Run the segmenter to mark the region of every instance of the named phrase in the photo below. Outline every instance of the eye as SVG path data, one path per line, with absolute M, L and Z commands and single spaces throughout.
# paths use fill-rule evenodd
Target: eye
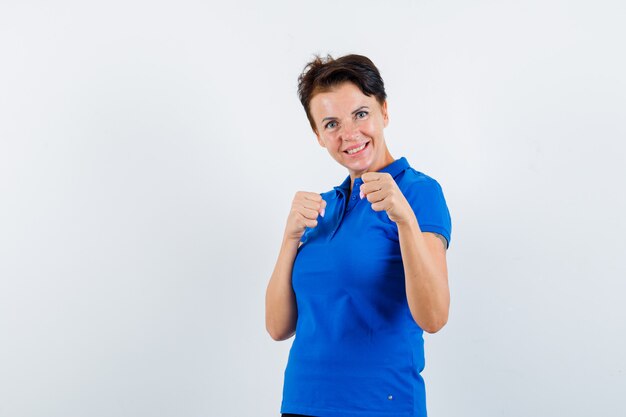
M 366 111 L 358 111 L 360 112 L 356 113 L 356 118 L 362 119 L 363 118 L 367 116 L 368 114 L 368 112 Z
M 337 126 L 337 122 L 335 121 L 332 121 L 328 122 L 325 126 L 326 129 L 332 129 Z

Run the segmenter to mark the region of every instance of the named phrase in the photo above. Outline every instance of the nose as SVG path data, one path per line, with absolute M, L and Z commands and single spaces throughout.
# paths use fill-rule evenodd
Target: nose
M 342 136 L 344 140 L 349 141 L 354 141 L 358 139 L 359 135 L 358 127 L 356 122 L 352 120 L 351 120 L 344 122 L 342 128 Z

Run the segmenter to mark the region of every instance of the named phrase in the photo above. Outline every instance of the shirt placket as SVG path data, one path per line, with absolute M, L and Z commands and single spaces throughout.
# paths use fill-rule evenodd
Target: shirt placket
M 360 188 L 362 181 L 360 178 L 356 178 L 353 186 L 352 191 L 348 197 L 345 197 L 347 193 L 341 192 L 339 193 L 338 198 L 341 200 L 340 205 L 343 209 L 338 210 L 339 214 L 338 220 L 335 225 L 330 235 L 329 240 L 333 238 L 340 227 L 344 218 L 356 205 L 360 200 Z

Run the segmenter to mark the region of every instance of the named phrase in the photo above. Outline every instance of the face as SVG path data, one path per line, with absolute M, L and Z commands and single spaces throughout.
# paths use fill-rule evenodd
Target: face
M 387 149 L 382 130 L 388 125 L 387 103 L 380 105 L 374 96 L 366 96 L 354 83 L 346 82 L 335 87 L 329 91 L 316 94 L 310 101 L 310 112 L 316 127 L 316 133 L 319 144 L 327 149 L 330 155 L 340 164 L 348 169 L 353 180 L 366 172 L 377 171 L 393 162 L 393 158 Z

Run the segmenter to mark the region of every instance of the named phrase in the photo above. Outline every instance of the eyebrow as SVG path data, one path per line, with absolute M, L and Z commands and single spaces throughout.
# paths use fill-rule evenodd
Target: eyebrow
M 358 108 L 351 113 L 351 114 L 355 114 L 363 110 L 364 109 L 369 109 L 369 107 L 367 106 L 362 106 Z
M 365 109 L 368 109 L 369 111 L 369 107 L 367 106 L 361 106 L 352 112 L 353 115 Z M 329 116 L 322 119 L 322 123 L 326 121 L 327 120 L 332 120 L 337 119 L 337 118 L 333 116 Z

